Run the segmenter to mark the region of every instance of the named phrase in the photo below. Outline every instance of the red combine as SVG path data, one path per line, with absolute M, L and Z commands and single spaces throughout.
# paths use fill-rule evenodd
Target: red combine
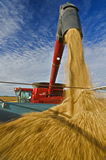
M 28 103 L 26 102 L 31 103 L 29 102 L 34 103 L 40 103 L 53 104 L 57 104 L 62 102 L 64 98 L 63 93 L 63 85 L 61 84 L 56 84 L 54 88 L 52 90 L 51 94 L 48 94 L 49 83 L 33 83 L 34 88 L 17 88 L 13 89 L 15 90 L 15 93 L 17 98 L 17 102 L 23 102 L 24 104 L 24 102 Z
M 80 21 L 78 14 L 78 9 L 72 4 L 68 2 L 63 5 L 60 6 L 60 12 L 59 17 L 57 30 L 56 35 L 56 40 L 54 52 L 52 68 L 51 70 L 50 83 L 33 83 L 33 87 L 32 89 L 26 88 L 15 88 L 15 91 L 18 103 L 19 102 L 23 102 L 40 103 L 53 104 L 57 104 L 61 103 L 64 99 L 64 95 L 63 90 L 64 92 L 64 86 L 63 84 L 55 83 L 59 68 L 65 44 L 64 41 L 64 35 L 68 29 L 72 28 L 76 28 L 82 33 Z

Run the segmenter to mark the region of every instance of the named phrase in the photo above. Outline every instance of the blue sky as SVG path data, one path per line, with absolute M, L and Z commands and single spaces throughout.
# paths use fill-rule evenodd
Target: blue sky
M 44 82 L 48 82 L 50 78 L 51 67 L 55 43 L 57 25 L 59 13 L 59 9 L 60 5 L 65 3 L 68 1 L 62 0 L 52 0 L 54 1 L 46 0 L 0 0 L 0 81 L 4 81 L 25 82 L 31 83 L 40 81 Z M 101 0 L 69 0 L 68 2 L 75 4 L 79 9 L 79 13 L 81 21 L 83 33 L 83 43 L 85 60 L 88 66 L 92 81 L 95 86 L 106 85 L 106 4 L 105 0 L 99 1 Z M 14 95 L 13 89 L 19 85 L 0 84 L 0 95 Z M 61 66 L 57 78 L 57 82 L 64 82 L 64 65 L 67 55 L 67 47 L 65 47 L 62 60 Z M 22 87 L 31 87 L 29 86 L 20 86 Z

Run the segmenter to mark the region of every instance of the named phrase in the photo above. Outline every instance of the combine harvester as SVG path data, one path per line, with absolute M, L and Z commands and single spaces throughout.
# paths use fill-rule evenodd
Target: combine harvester
M 16 103 L 8 102 L 3 102 L 3 100 L 0 104 L 0 121 L 7 121 L 16 118 L 20 117 L 22 114 L 30 112 L 40 112 L 46 110 L 51 107 L 57 104 L 60 104 L 65 99 L 64 94 L 64 88 L 69 88 L 64 85 L 65 84 L 55 83 L 61 61 L 65 44 L 64 42 L 64 38 L 62 34 L 62 32 L 65 33 L 68 29 L 73 28 L 77 28 L 81 33 L 82 35 L 82 31 L 80 21 L 78 14 L 78 10 L 75 5 L 72 4 L 67 2 L 63 5 L 60 6 L 60 10 L 58 24 L 56 35 L 56 39 L 54 52 L 53 61 L 51 72 L 50 81 L 49 83 L 44 82 L 38 83 L 33 83 L 32 86 L 34 88 L 16 88 L 14 89 L 16 96 L 17 101 Z M 65 20 L 66 18 L 69 19 L 69 23 L 67 24 Z M 61 18 L 63 23 L 62 25 L 61 23 Z

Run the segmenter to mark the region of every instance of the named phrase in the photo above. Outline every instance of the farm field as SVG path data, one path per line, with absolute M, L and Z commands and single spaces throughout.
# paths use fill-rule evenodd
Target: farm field
M 16 97 L 14 96 L 0 96 L 0 99 L 4 101 L 11 102 L 16 102 Z

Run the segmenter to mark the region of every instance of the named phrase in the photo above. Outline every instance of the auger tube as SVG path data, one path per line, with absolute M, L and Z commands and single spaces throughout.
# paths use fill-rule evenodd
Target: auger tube
M 82 30 L 80 20 L 78 13 L 79 10 L 78 9 L 76 6 L 68 2 L 60 6 L 59 16 L 57 28 L 56 37 L 55 47 L 54 51 L 53 62 L 51 72 L 50 81 L 48 91 L 48 95 L 50 96 L 53 90 L 53 86 L 55 83 L 58 72 L 62 57 L 65 44 L 64 41 L 64 36 L 68 29 L 69 30 L 71 28 L 75 28 L 79 30 L 82 36 Z

